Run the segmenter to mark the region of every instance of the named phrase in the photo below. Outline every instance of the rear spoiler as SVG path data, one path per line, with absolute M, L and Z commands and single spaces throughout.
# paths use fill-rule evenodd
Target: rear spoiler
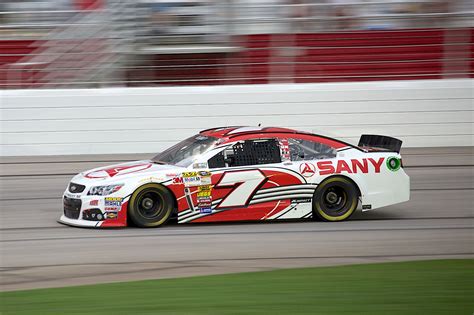
M 399 153 L 402 145 L 402 141 L 398 139 L 392 137 L 379 135 L 369 135 L 365 134 L 361 135 L 358 146 L 368 148 L 379 149 L 382 151 L 396 152 Z

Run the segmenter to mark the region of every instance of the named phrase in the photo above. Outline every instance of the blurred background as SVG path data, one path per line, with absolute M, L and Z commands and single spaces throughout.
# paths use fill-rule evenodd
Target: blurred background
M 41 88 L 90 88 L 99 87 L 205 85 L 334 82 L 456 78 L 472 78 L 474 73 L 473 18 L 473 0 L 425 0 L 421 1 L 401 0 L 381 1 L 371 0 L 111 0 L 1 0 L 0 5 L 0 89 Z

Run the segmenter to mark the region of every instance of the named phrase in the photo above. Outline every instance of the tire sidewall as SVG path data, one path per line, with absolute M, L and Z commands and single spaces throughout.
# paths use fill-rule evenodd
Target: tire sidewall
M 171 216 L 174 206 L 174 202 L 173 197 L 164 186 L 154 183 L 150 183 L 139 187 L 135 190 L 130 199 L 128 210 L 128 216 L 135 225 L 139 227 L 156 227 L 161 225 L 165 223 Z M 159 194 L 163 200 L 164 207 L 163 211 L 163 215 L 161 215 L 155 220 L 148 219 L 142 216 L 138 211 L 138 196 L 148 191 L 152 191 Z
M 348 219 L 355 211 L 357 207 L 358 203 L 358 194 L 357 189 L 353 183 L 349 180 L 343 177 L 332 177 L 325 180 L 319 185 L 315 192 L 313 200 L 313 217 L 316 217 L 324 221 L 329 221 L 333 222 L 342 221 Z M 324 212 L 321 205 L 324 193 L 327 189 L 334 186 L 342 187 L 347 195 L 347 204 L 350 208 L 342 214 L 338 216 L 331 216 Z

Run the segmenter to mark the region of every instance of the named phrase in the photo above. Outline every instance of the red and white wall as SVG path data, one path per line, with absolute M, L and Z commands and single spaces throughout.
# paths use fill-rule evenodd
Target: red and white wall
M 1 122 L 0 132 L 1 156 L 53 155 L 157 152 L 186 137 L 213 126 L 244 125 L 282 126 L 319 133 L 340 138 L 356 144 L 361 133 L 385 134 L 402 139 L 405 147 L 473 146 L 474 132 L 473 79 L 452 79 L 448 80 L 423 80 L 347 83 L 239 85 L 139 88 L 78 89 L 64 90 L 0 90 Z

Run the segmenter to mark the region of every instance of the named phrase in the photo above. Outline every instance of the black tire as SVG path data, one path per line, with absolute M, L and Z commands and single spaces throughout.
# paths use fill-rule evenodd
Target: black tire
M 332 177 L 322 182 L 317 188 L 313 200 L 313 217 L 325 221 L 329 221 L 333 222 L 346 220 L 354 213 L 357 207 L 359 194 L 356 186 L 349 179 L 342 177 Z
M 138 188 L 131 196 L 128 208 L 128 216 L 133 223 L 134 224 L 139 227 L 157 227 L 166 223 L 173 213 L 174 207 L 174 198 L 170 192 L 166 188 L 161 185 L 153 183 L 149 183 Z

